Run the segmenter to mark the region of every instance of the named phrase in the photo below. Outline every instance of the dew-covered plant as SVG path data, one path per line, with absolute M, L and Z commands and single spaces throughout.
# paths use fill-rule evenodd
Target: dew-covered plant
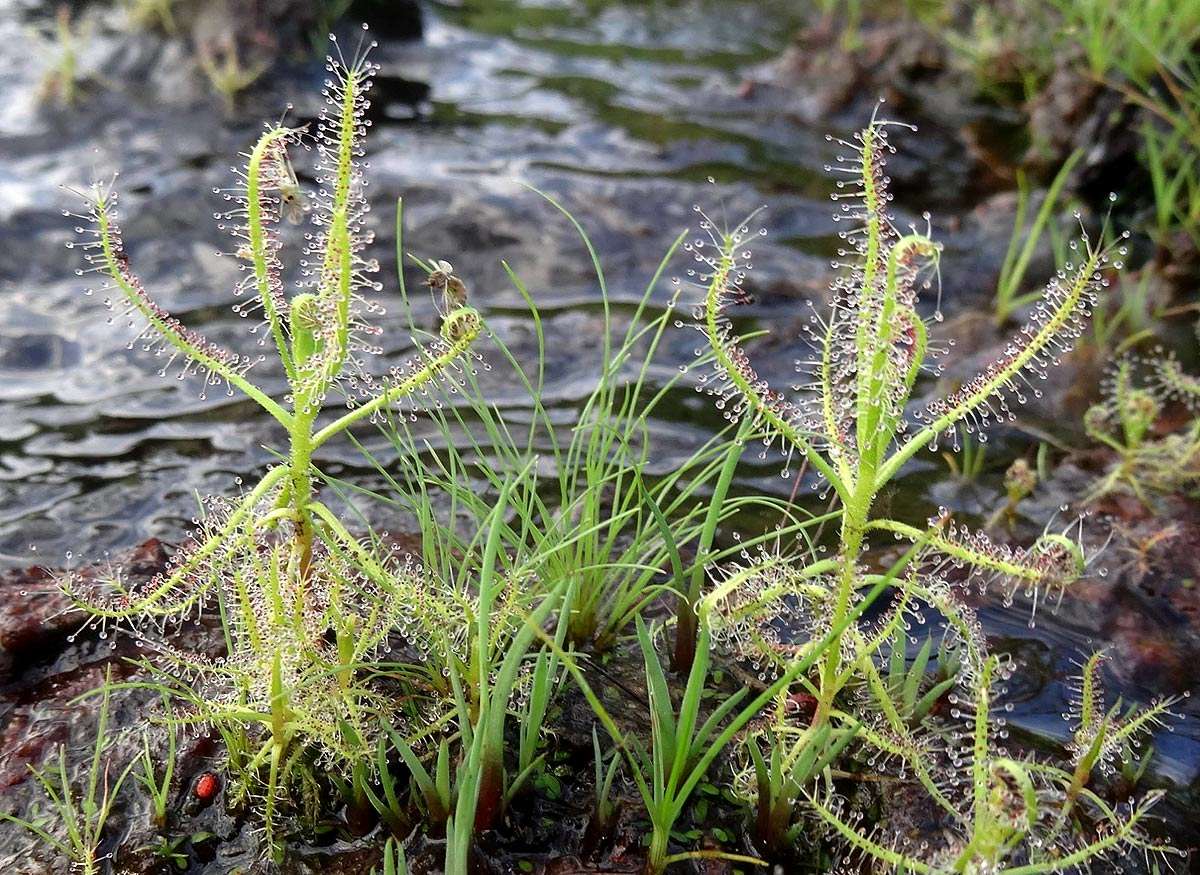
M 1119 725 L 1114 720 L 1120 705 L 1106 712 L 1094 686 L 1096 657 L 1089 661 L 1081 682 L 1083 698 L 1073 745 L 1072 772 L 1030 758 L 1010 756 L 999 744 L 1004 734 L 994 716 L 996 685 L 1012 673 L 1013 666 L 994 656 L 986 656 L 972 686 L 974 698 L 957 702 L 966 723 L 961 735 L 965 753 L 955 763 L 968 771 L 964 797 L 955 811 L 947 811 L 939 842 L 924 839 L 914 848 L 889 835 L 886 824 L 865 831 L 859 827 L 863 816 L 835 793 L 814 793 L 810 800 L 813 811 L 846 842 L 863 855 L 904 871 L 920 873 L 1037 873 L 1070 871 L 1125 852 L 1159 856 L 1171 850 L 1147 837 L 1140 829 L 1161 793 L 1151 793 L 1127 811 L 1120 811 L 1086 786 L 1094 767 L 1103 760 L 1109 761 L 1124 741 L 1160 723 L 1171 702 L 1159 701 L 1140 713 L 1132 710 Z M 1087 829 L 1071 820 L 1076 805 L 1088 806 Z
M 855 151 L 836 166 L 850 177 L 838 193 L 842 219 L 856 226 L 840 234 L 860 257 L 834 285 L 835 302 L 827 318 L 814 314 L 809 334 L 816 350 L 811 360 L 801 361 L 802 390 L 793 400 L 771 389 L 754 370 L 728 322 L 728 308 L 740 301 L 749 252 L 749 223 L 723 234 L 708 220 L 701 224 L 716 246 L 697 249 L 707 287 L 700 326 L 715 352 L 718 372 L 702 381 L 729 418 L 749 417 L 767 434 L 766 445 L 779 441 L 788 455 L 800 455 L 816 470 L 842 506 L 838 555 L 813 562 L 796 573 L 810 582 L 801 593 L 807 601 L 817 600 L 835 623 L 856 599 L 866 538 L 873 532 L 890 532 L 898 539 L 916 540 L 925 530 L 901 522 L 870 518 L 876 495 L 918 451 L 950 437 L 958 447 L 960 430 L 985 441 L 984 427 L 1014 417 L 1011 405 L 1034 393 L 1047 368 L 1070 349 L 1104 279 L 1113 251 L 1093 246 L 1085 231 L 1078 263 L 1068 266 L 1050 282 L 1031 320 L 1006 347 L 1003 356 L 951 395 L 927 404 L 910 424 L 908 402 L 928 352 L 926 320 L 917 311 L 917 290 L 927 285 L 941 248 L 924 232 L 898 232 L 888 212 L 883 157 L 888 150 L 888 123 L 874 122 L 846 146 Z M 1035 598 L 1059 591 L 1082 573 L 1086 561 L 1080 545 L 1061 534 L 1045 534 L 1029 549 L 1005 548 L 940 518 L 927 550 L 944 556 L 944 563 L 970 567 L 972 576 L 1009 579 Z M 826 715 L 839 688 L 843 662 L 837 652 L 822 666 L 817 715 Z M 757 596 L 757 605 L 773 605 L 789 593 L 791 581 L 782 581 Z
M 391 701 L 380 694 L 362 668 L 384 650 L 394 629 L 413 631 L 411 619 L 425 609 L 429 584 L 417 560 L 353 535 L 316 493 L 312 453 L 353 426 L 403 404 L 415 411 L 418 400 L 449 372 L 470 369 L 470 346 L 482 328 L 478 313 L 464 305 L 444 314 L 440 338 L 382 379 L 370 377 L 363 358 L 378 353 L 367 316 L 377 309 L 362 296 L 382 289 L 373 276 L 362 160 L 373 65 L 361 49 L 348 64 L 339 51 L 327 61 L 326 106 L 313 134 L 279 125 L 269 126 L 246 156 L 236 188 L 222 193 L 232 206 L 217 217 L 232 230 L 242 279 L 237 288 L 239 314 L 257 313 L 260 344 L 272 346 L 288 381 L 288 395 L 278 401 L 250 379 L 250 371 L 266 357 L 243 355 L 217 346 L 158 307 L 134 273 L 121 236 L 112 185 L 97 185 L 88 197 L 82 248 L 115 319 L 139 326 L 136 343 L 166 360 L 160 374 L 172 369 L 256 401 L 287 432 L 287 453 L 238 498 L 210 498 L 192 541 L 173 556 L 167 569 L 145 584 L 129 585 L 118 570 L 94 586 L 73 574 L 61 586 L 94 628 L 129 627 L 157 653 L 170 676 L 163 684 L 189 704 L 182 721 L 216 725 L 229 749 L 234 801 L 260 795 L 270 845 L 275 847 L 274 812 L 287 787 L 301 784 L 314 796 L 313 779 L 302 766 L 314 755 L 335 769 L 372 756 L 371 736 L 381 712 L 392 713 Z M 214 660 L 178 651 L 155 635 L 169 623 L 196 616 L 215 605 L 223 623 L 226 654 Z M 313 225 L 300 264 L 299 293 L 284 295 L 281 218 Z M 317 195 L 311 197 L 298 185 L 288 153 L 300 144 L 316 150 Z M 345 394 L 347 409 L 324 416 L 329 393 Z
M 1090 797 L 1087 788 L 1095 771 L 1112 776 L 1120 762 L 1127 759 L 1145 735 L 1163 723 L 1178 698 L 1163 698 L 1142 709 L 1132 706 L 1123 709 L 1120 699 L 1110 707 L 1106 705 L 1101 673 L 1105 658 L 1104 651 L 1098 651 L 1087 660 L 1073 689 L 1071 718 L 1076 725 L 1069 747 L 1071 768 L 1068 781 L 1066 771 L 1056 776 L 1065 796 L 1057 825 L 1060 829 L 1075 806 L 1085 794 Z
M 1115 491 L 1126 490 L 1146 504 L 1152 494 L 1194 490 L 1200 483 L 1200 419 L 1194 415 L 1200 402 L 1200 381 L 1185 372 L 1176 357 L 1158 351 L 1148 358 L 1126 356 L 1114 365 L 1103 383 L 1104 400 L 1088 409 L 1084 419 L 1085 430 L 1091 438 L 1113 450 L 1118 457 L 1106 473 L 1091 489 L 1089 498 L 1094 500 Z M 1154 432 L 1166 405 L 1170 401 L 1178 402 L 1192 415 L 1182 428 L 1163 434 Z
M 811 701 L 808 723 L 779 726 L 793 732 L 779 769 L 765 769 L 766 781 L 809 758 L 809 745 L 829 744 L 830 729 L 857 728 L 857 742 L 846 750 L 872 773 L 882 769 L 922 790 L 922 808 L 948 825 L 937 837 L 923 836 L 901 822 L 913 812 L 887 806 L 867 827 L 862 810 L 836 788 L 810 786 L 792 814 L 815 816 L 848 855 L 915 872 L 1055 871 L 1125 847 L 1149 847 L 1137 830 L 1144 808 L 1124 817 L 1103 808 L 1090 835 L 1061 837 L 1051 849 L 1036 828 L 1053 800 L 1035 802 L 1032 772 L 992 746 L 993 736 L 1003 736 L 1003 718 L 991 714 L 997 673 L 1008 670 L 988 653 L 979 623 L 955 589 L 999 584 L 1009 604 L 1019 595 L 1030 603 L 1031 619 L 1039 603 L 1062 594 L 1090 563 L 1080 534 L 1046 532 L 1027 548 L 1005 546 L 953 522 L 945 509 L 923 526 L 873 516 L 876 498 L 918 452 L 948 439 L 957 448 L 963 433 L 983 442 L 988 425 L 1007 420 L 1078 338 L 1110 268 L 1119 268 L 1123 249 L 1094 243 L 1086 230 L 1071 247 L 1072 259 L 1052 278 L 1025 325 L 996 360 L 950 395 L 912 411 L 911 398 L 931 347 L 917 292 L 932 285 L 941 249 L 927 230 L 899 230 L 890 214 L 884 156 L 893 150 L 887 134 L 897 123 L 874 120 L 843 147 L 851 151 L 836 163 L 843 248 L 829 314 L 813 314 L 806 333 L 814 353 L 797 364 L 801 377 L 793 395 L 778 392 L 756 373 L 730 324 L 729 309 L 744 300 L 754 217 L 726 230 L 702 215 L 702 237 L 693 243 L 705 296 L 696 311 L 718 367 L 700 381 L 729 419 L 750 420 L 768 448 L 776 442 L 820 475 L 814 488 L 835 494 L 840 525 L 832 556 L 805 552 L 800 561 L 747 553 L 745 564 L 728 571 L 712 610 L 712 637 L 768 678 L 779 678 L 834 629 L 832 644 L 817 656 L 813 671 L 796 677 L 794 693 Z M 958 666 L 950 719 L 967 719 L 965 731 L 913 719 L 916 705 L 934 706 L 894 681 L 906 647 L 897 652 L 897 631 L 937 618 Z M 891 604 L 869 622 L 845 622 L 865 591 L 881 579 L 870 568 L 870 536 L 919 544 L 920 558 L 890 584 Z M 771 844 L 791 825 L 777 814 Z

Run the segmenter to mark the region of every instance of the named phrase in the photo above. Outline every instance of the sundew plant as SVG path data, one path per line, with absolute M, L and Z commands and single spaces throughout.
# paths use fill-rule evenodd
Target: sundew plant
M 276 401 L 254 383 L 250 374 L 267 356 L 248 357 L 216 346 L 157 306 L 134 273 L 118 226 L 117 197 L 110 185 L 97 185 L 88 196 L 82 247 L 114 320 L 126 320 L 138 331 L 136 343 L 166 359 L 162 374 L 172 370 L 253 400 L 287 431 L 287 453 L 239 497 L 210 499 L 194 540 L 174 555 L 167 569 L 144 585 L 132 587 L 116 572 L 95 585 L 79 574 L 65 577 L 62 587 L 94 627 L 128 627 L 168 665 L 166 685 L 188 705 L 180 719 L 217 726 L 228 748 L 235 798 L 258 793 L 272 847 L 275 804 L 286 786 L 299 784 L 308 798 L 316 795 L 314 778 L 304 767 L 313 755 L 333 767 L 352 765 L 377 726 L 378 715 L 396 710 L 364 677 L 363 666 L 385 648 L 393 631 L 410 625 L 428 588 L 416 561 L 354 536 L 316 494 L 312 454 L 328 441 L 396 406 L 415 406 L 446 373 L 471 368 L 470 347 L 482 328 L 477 312 L 463 304 L 443 314 L 440 339 L 381 380 L 368 377 L 363 358 L 376 352 L 365 294 L 379 290 L 370 245 L 362 163 L 373 64 L 362 49 L 347 63 L 339 50 L 327 60 L 326 105 L 313 133 L 280 125 L 268 127 L 249 152 L 234 189 L 223 193 L 232 207 L 217 218 L 231 228 L 243 277 L 238 289 L 240 314 L 258 313 L 260 343 L 272 347 L 290 385 L 287 397 Z M 227 655 L 215 661 L 178 652 L 157 632 L 215 605 L 222 617 Z M 298 293 L 285 295 L 279 222 L 283 218 L 313 225 L 301 261 Z M 317 195 L 310 200 L 297 183 L 288 154 L 300 144 L 317 151 Z M 325 401 L 332 392 L 346 395 L 346 410 L 325 417 Z
M 729 309 L 743 299 L 753 218 L 726 232 L 707 219 L 700 225 L 710 239 L 693 243 L 705 295 L 696 312 L 717 364 L 703 384 L 729 419 L 740 419 L 819 473 L 821 488 L 836 494 L 839 529 L 832 556 L 813 550 L 796 562 L 777 555 L 747 556 L 745 565 L 727 570 L 706 599 L 710 636 L 768 676 L 787 675 L 798 658 L 816 652 L 815 669 L 790 687 L 790 694 L 811 702 L 811 718 L 797 717 L 795 700 L 782 691 L 775 717 L 746 738 L 757 789 L 759 839 L 770 849 L 794 841 L 802 813 L 816 820 L 845 852 L 841 856 L 908 872 L 1044 872 L 1071 869 L 1102 857 L 1163 850 L 1140 831 L 1155 794 L 1121 812 L 1086 787 L 1091 765 L 1069 772 L 1005 750 L 1004 718 L 995 711 L 1012 663 L 988 653 L 980 625 L 957 591 L 973 583 L 1002 585 L 1008 603 L 1021 594 L 1033 610 L 1084 574 L 1089 563 L 1081 533 L 1047 531 L 1027 548 L 1006 547 L 951 521 L 945 510 L 922 527 L 873 515 L 879 493 L 917 452 L 964 433 L 979 436 L 992 423 L 1008 420 L 1077 339 L 1110 269 L 1120 268 L 1123 247 L 1095 243 L 1086 230 L 1003 355 L 951 394 L 910 413 L 911 396 L 930 350 L 927 321 L 918 311 L 918 292 L 932 284 L 941 250 L 926 231 L 897 229 L 890 214 L 884 160 L 896 122 L 874 121 L 844 146 L 836 167 L 845 269 L 834 286 L 831 310 L 810 320 L 811 358 L 797 363 L 801 379 L 790 395 L 775 391 L 756 373 L 729 322 Z M 957 669 L 948 719 L 929 719 L 930 701 L 918 698 L 930 652 L 927 645 L 915 675 L 904 672 L 909 628 L 937 617 L 945 628 L 944 650 Z M 876 799 L 883 812 L 867 817 L 866 793 L 848 793 L 817 777 L 841 750 L 872 768 L 920 782 L 926 801 Z M 880 580 L 869 559 L 872 538 L 877 546 L 895 539 L 914 543 L 918 557 L 890 581 L 891 603 L 871 621 L 846 624 L 865 594 Z M 1109 761 L 1119 741 L 1087 691 L 1077 729 L 1080 749 L 1107 751 L 1089 761 Z M 1162 720 L 1169 702 L 1158 702 L 1128 722 L 1132 734 Z M 912 829 L 913 818 L 930 815 L 940 824 L 935 833 Z M 1094 690 L 1094 667 L 1088 667 L 1084 690 Z
M 1159 350 L 1148 356 L 1125 356 L 1112 367 L 1103 384 L 1104 400 L 1088 409 L 1083 424 L 1089 436 L 1116 452 L 1116 461 L 1090 491 L 1089 498 L 1096 499 L 1116 491 L 1129 491 L 1144 503 L 1150 503 L 1152 493 L 1193 492 L 1200 477 L 1200 419 L 1195 418 L 1200 401 L 1200 380 L 1184 371 L 1178 359 Z M 1157 435 L 1154 430 L 1167 403 L 1172 401 L 1180 403 L 1191 416 L 1182 428 L 1164 435 Z
M 992 586 L 1034 618 L 1088 572 L 1096 553 L 1085 545 L 1082 516 L 1017 548 L 961 526 L 945 509 L 919 525 L 881 515 L 879 497 L 922 449 L 983 443 L 987 427 L 1010 419 L 1076 341 L 1125 248 L 1085 229 L 1001 356 L 946 397 L 919 406 L 912 397 L 937 350 L 920 294 L 937 283 L 941 248 L 926 227 L 901 229 L 890 214 L 885 161 L 897 123 L 873 118 L 836 163 L 841 270 L 827 312 L 812 311 L 798 385 L 779 392 L 756 373 L 730 315 L 744 301 L 757 215 L 724 229 L 702 214 L 701 235 L 684 246 L 696 256 L 698 361 L 654 382 L 684 285 L 659 309 L 652 297 L 684 234 L 656 268 L 623 333 L 615 326 L 599 255 L 573 218 L 594 266 L 605 319 L 595 384 L 562 442 L 543 393 L 547 347 L 535 299 L 512 270 L 508 275 L 529 309 L 538 351 L 532 374 L 498 338 L 491 339 L 530 401 L 523 426 L 487 399 L 476 368 L 483 323 L 449 261 L 415 259 L 440 299 L 438 333 L 426 337 L 408 311 L 415 351 L 407 363 L 374 377 L 376 271 L 363 174 L 372 65 L 361 46 L 347 62 L 338 47 L 327 60 L 326 105 L 312 130 L 270 124 L 248 152 L 216 221 L 233 233 L 238 305 L 262 351 L 249 356 L 218 347 L 159 307 L 136 276 L 120 232 L 115 179 L 87 193 L 78 242 L 107 307 L 170 372 L 254 401 L 287 435 L 274 464 L 236 496 L 208 497 L 192 538 L 151 581 L 133 583 L 118 569 L 65 574 L 58 583 L 91 631 L 131 633 L 144 648 L 146 673 L 126 683 L 171 700 L 169 757 L 184 726 L 212 728 L 223 742 L 225 801 L 254 813 L 273 863 L 284 863 L 288 838 L 377 823 L 384 872 L 406 872 L 410 837 L 424 831 L 450 875 L 477 871 L 479 833 L 505 828 L 508 814 L 570 770 L 562 697 L 572 680 L 615 745 L 608 766 L 593 726 L 596 786 L 591 845 L 616 822 L 615 796 L 631 785 L 646 808 L 648 875 L 686 861 L 720 859 L 745 867 L 809 859 L 816 870 L 1029 875 L 1078 870 L 1136 853 L 1155 865 L 1172 850 L 1145 830 L 1157 792 L 1113 803 L 1102 782 L 1170 718 L 1171 698 L 1136 707 L 1104 699 L 1101 653 L 1086 659 L 1074 688 L 1065 761 L 1008 749 L 1004 698 L 1015 661 L 991 652 L 967 592 Z M 1138 388 L 1132 364 L 1120 363 L 1087 427 L 1120 456 L 1098 491 L 1164 489 L 1168 454 L 1187 450 L 1186 483 L 1195 483 L 1196 423 L 1172 444 L 1150 436 L 1164 398 L 1194 403 L 1200 390 L 1174 359 L 1157 360 L 1149 388 Z M 74 793 L 61 755 L 56 783 L 37 773 L 64 826 L 5 815 L 75 862 L 97 857 L 112 796 L 98 792 L 99 739 L 87 792 Z M 730 422 L 669 473 L 652 474 L 651 416 L 692 372 Z M 730 495 L 736 468 L 749 441 L 780 449 L 831 505 L 819 515 L 790 500 Z M 685 848 L 681 825 L 720 774 L 750 809 L 753 836 L 748 848 Z M 632 654 L 644 672 L 648 721 L 614 720 L 590 685 Z M 421 556 L 403 554 L 365 524 L 350 526 L 332 507 L 357 512 L 354 498 L 375 498 L 419 528 Z M 313 455 L 335 437 L 355 442 L 386 487 L 374 489 L 318 470 Z M 206 614 L 220 617 L 221 656 L 187 653 L 171 633 Z M 166 829 L 173 762 L 159 782 L 147 742 L 140 761 L 157 829 Z M 781 520 L 775 529 L 719 549 L 716 535 L 746 514 Z M 757 678 L 726 696 L 715 688 L 714 651 Z M 292 289 L 285 291 L 286 222 L 305 226 Z M 300 150 L 316 150 L 316 193 L 305 191 L 291 165 Z M 389 458 L 358 443 L 350 429 L 368 421 L 380 426 Z M 253 379 L 270 357 L 289 387 L 278 399 Z M 656 633 L 674 619 L 676 641 L 668 670 Z M 1034 487 L 1016 468 L 1006 513 Z M 421 407 L 431 408 L 432 433 L 410 426 Z

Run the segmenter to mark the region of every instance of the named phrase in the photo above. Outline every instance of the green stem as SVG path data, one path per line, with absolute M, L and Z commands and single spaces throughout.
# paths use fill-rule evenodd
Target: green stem
M 988 657 L 983 664 L 977 686 L 975 709 L 971 771 L 972 779 L 972 840 L 956 859 L 956 871 L 961 871 L 977 853 L 981 844 L 986 844 L 996 831 L 989 807 L 990 801 L 991 783 L 989 779 L 989 753 L 988 736 L 990 712 L 990 699 L 989 692 L 992 675 L 997 662 L 995 657 Z
M 296 542 L 299 549 L 301 580 L 307 580 L 311 566 L 314 541 L 314 530 L 310 506 L 312 495 L 311 457 L 314 446 L 312 426 L 317 410 L 306 394 L 302 392 L 297 394 L 291 434 L 291 448 L 288 466 L 292 507 L 297 522 L 296 533 Z
M 858 565 L 869 511 L 874 498 L 875 472 L 865 460 L 858 476 L 853 494 L 843 509 L 841 540 L 840 571 L 831 622 L 835 629 L 841 628 L 850 606 L 850 600 L 857 587 Z M 841 632 L 838 632 L 823 658 L 817 707 L 812 724 L 819 726 L 828 721 L 834 698 L 842 685 L 838 682 L 841 655 L 840 650 Z

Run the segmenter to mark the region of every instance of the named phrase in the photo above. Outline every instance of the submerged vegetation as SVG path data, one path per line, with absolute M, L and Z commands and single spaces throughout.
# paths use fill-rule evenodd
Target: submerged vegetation
M 1002 498 L 978 530 L 941 508 L 926 520 L 906 516 L 886 499 L 912 461 L 941 450 L 959 487 L 985 476 L 987 430 L 1010 423 L 1076 346 L 1142 328 L 1130 309 L 1092 329 L 1124 267 L 1129 235 L 1083 217 L 1044 289 L 1027 293 L 1024 280 L 1080 152 L 1069 157 L 1031 221 L 1029 188 L 1021 177 L 1016 226 L 993 301 L 995 328 L 1024 319 L 998 357 L 944 394 L 940 361 L 949 350 L 940 308 L 942 250 L 929 217 L 905 228 L 892 212 L 886 161 L 904 124 L 875 115 L 826 170 L 835 176 L 839 248 L 827 306 L 810 305 L 795 386 L 777 390 L 756 369 L 736 309 L 748 301 L 753 243 L 767 231 L 759 211 L 728 227 L 697 206 L 698 230 L 681 233 L 619 321 L 598 255 L 585 230 L 553 197 L 542 195 L 578 232 L 596 270 L 602 331 L 594 384 L 565 430 L 542 400 L 548 351 L 537 303 L 515 270 L 503 268 L 527 310 L 537 358 L 530 370 L 488 325 L 445 253 L 405 255 L 402 202 L 396 216 L 399 289 L 412 350 L 407 362 L 380 376 L 379 269 L 364 188 L 373 64 L 362 44 L 347 60 L 335 39 L 321 116 L 312 127 L 270 124 L 249 149 L 216 219 L 233 237 L 238 304 L 258 348 L 249 355 L 216 345 L 164 310 L 142 285 L 120 229 L 116 177 L 85 192 L 77 241 L 96 295 L 168 373 L 254 402 L 283 436 L 273 464 L 234 494 L 205 497 L 193 536 L 152 579 L 131 579 L 119 565 L 65 572 L 53 581 L 86 634 L 137 646 L 129 680 L 106 679 L 91 758 L 73 771 L 64 750 L 34 774 L 51 810 L 1 814 L 78 871 L 99 874 L 127 848 L 108 818 L 116 796 L 141 791 L 163 863 L 187 871 L 191 844 L 209 841 L 175 804 L 177 750 L 204 733 L 219 741 L 219 777 L 192 791 L 255 823 L 264 871 L 289 870 L 293 848 L 320 835 L 373 836 L 365 871 L 401 875 L 416 857 L 450 875 L 481 871 L 478 850 L 533 799 L 560 796 L 562 779 L 592 783 L 583 856 L 598 855 L 625 817 L 643 834 L 637 863 L 649 875 L 696 861 L 722 860 L 735 870 L 1043 874 L 1140 859 L 1148 872 L 1171 868 L 1182 855 L 1151 815 L 1164 792 L 1140 788 L 1153 730 L 1170 725 L 1178 698 L 1107 702 L 1102 651 L 1087 657 L 1072 690 L 1065 751 L 1036 750 L 1009 734 L 1007 695 L 1024 666 L 986 637 L 977 609 L 986 597 L 1031 625 L 1098 569 L 1104 523 L 1082 512 L 1017 545 L 1018 518 L 1047 477 L 1044 451 L 1007 465 Z M 1200 485 L 1200 383 L 1172 353 L 1118 358 L 1082 426 L 1110 454 L 1083 504 L 1126 492 L 1146 504 Z M 652 415 L 674 387 L 704 391 L 727 422 L 681 465 L 656 473 Z M 1156 243 L 1195 219 L 1180 202 L 1196 169 L 1160 125 L 1145 134 L 1155 193 L 1173 203 L 1155 215 Z M 162 701 L 165 760 L 156 760 L 148 733 L 129 762 L 112 761 L 109 701 L 124 696 Z M 1168 68 L 1131 42 L 1112 58 L 1110 37 L 1096 36 L 1085 57 L 1097 78 L 1116 70 L 1139 87 L 1187 62 L 1177 50 Z M 733 481 L 749 447 L 780 456 L 797 489 L 789 499 L 738 492 Z M 364 484 L 321 469 L 313 454 L 336 438 L 354 445 L 378 476 Z M 411 313 L 404 258 L 424 272 L 439 318 L 430 332 Z M 486 374 L 528 397 L 528 419 L 513 415 L 489 396 Z M 1070 9 L 1072 32 L 1097 33 L 1115 23 L 1089 4 Z M 671 359 L 667 337 L 694 328 L 702 339 L 691 363 Z M 409 542 L 368 524 L 365 503 L 417 533 Z M 695 259 L 664 302 L 655 297 L 681 250 Z M 718 804 L 745 832 L 695 830 Z M 173 29 L 172 3 L 138 3 L 137 14 Z M 588 714 L 583 746 L 565 741 L 569 711 Z M 271 366 L 287 380 L 282 398 L 253 377 Z M 292 166 L 315 152 L 313 193 Z M 302 226 L 303 248 L 290 271 L 290 225 Z M 807 483 L 824 510 L 797 495 Z

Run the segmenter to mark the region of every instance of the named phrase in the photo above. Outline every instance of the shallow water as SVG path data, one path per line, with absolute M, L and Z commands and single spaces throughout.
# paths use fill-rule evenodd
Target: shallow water
M 864 94 L 814 125 L 793 89 L 742 84 L 782 49 L 794 25 L 788 2 L 691 2 L 490 4 L 487 12 L 432 4 L 421 42 L 383 41 L 369 152 L 371 188 L 384 292 L 383 344 L 392 360 L 405 353 L 407 332 L 396 292 L 393 223 L 395 198 L 405 198 L 406 250 L 452 262 L 494 330 L 517 350 L 533 351 L 528 318 L 500 263 L 506 260 L 526 283 L 542 311 L 550 348 L 545 403 L 563 422 L 594 383 L 598 350 L 597 286 L 584 248 L 565 219 L 526 186 L 535 186 L 560 200 L 587 229 L 603 260 L 613 299 L 635 301 L 674 235 L 694 221 L 693 203 L 734 218 L 764 203 L 769 234 L 757 249 L 746 327 L 771 326 L 778 334 L 757 346 L 762 374 L 782 385 L 802 348 L 794 329 L 827 283 L 837 227 L 830 219 L 832 183 L 821 170 L 836 154 L 824 133 L 844 134 L 863 124 L 876 95 Z M 154 358 L 128 346 L 129 336 L 94 299 L 81 295 L 75 254 L 64 249 L 75 223 L 60 212 L 75 205 L 58 184 L 81 186 L 120 167 L 125 239 L 133 264 L 153 294 L 190 325 L 243 352 L 255 350 L 243 321 L 231 313 L 234 260 L 215 255 L 228 245 L 209 216 L 223 204 L 211 190 L 229 183 L 228 165 L 287 100 L 300 121 L 316 116 L 321 67 L 296 61 L 258 90 L 230 120 L 214 102 L 180 85 L 179 59 L 105 27 L 114 17 L 101 14 L 79 64 L 109 80 L 69 113 L 37 106 L 40 71 L 27 58 L 26 29 L 47 19 L 33 4 L 18 1 L 0 13 L 0 219 L 0 296 L 7 316 L 0 327 L 0 560 L 14 566 L 125 549 L 152 536 L 178 540 L 195 512 L 194 493 L 220 493 L 264 467 L 281 438 L 252 404 L 157 375 Z M 936 234 L 945 241 L 945 312 L 952 317 L 977 307 L 1008 241 L 971 217 L 970 165 L 940 118 L 927 136 L 896 136 L 897 211 L 903 223 L 931 208 Z M 1021 613 L 986 610 L 989 627 L 1044 670 L 1036 687 L 1022 690 L 1013 722 L 1045 739 L 1064 741 L 1062 678 L 1097 637 L 1085 609 L 1068 606 L 1030 632 Z M 653 468 L 669 471 L 722 422 L 706 398 L 682 387 L 654 428 Z M 919 519 L 944 502 L 968 515 L 984 514 L 995 493 L 945 495 L 930 485 L 941 461 L 919 461 L 890 500 Z M 1200 746 L 1194 699 L 1180 707 L 1192 716 L 1156 741 L 1161 776 L 1181 786 L 1196 788 Z M 1139 698 L 1197 687 L 1195 660 L 1181 677 L 1115 674 L 1116 691 Z M 737 488 L 791 494 L 778 463 L 751 464 Z M 663 381 L 692 357 L 698 335 L 677 330 L 655 378 Z M 336 476 L 367 476 L 352 447 L 342 441 L 317 460 Z M 1021 440 L 1001 440 L 985 483 L 992 489 Z M 1149 635 L 1190 637 L 1132 601 Z M 520 404 L 521 393 L 493 378 L 490 388 L 500 403 Z M 281 395 L 279 374 L 260 365 L 254 376 Z M 417 322 L 432 328 L 432 307 L 418 299 Z M 1035 509 L 1050 514 L 1064 496 L 1052 493 Z M 663 306 L 672 292 L 664 282 L 653 299 Z M 667 275 L 682 274 L 688 266 L 681 254 Z
M 758 250 L 754 273 L 761 303 L 747 314 L 775 321 L 803 318 L 797 299 L 824 287 L 834 231 L 823 165 L 834 155 L 824 132 L 789 114 L 787 92 L 767 89 L 752 100 L 738 95 L 746 71 L 777 53 L 791 29 L 784 2 L 765 15 L 760 4 L 559 4 L 514 12 L 502 3 L 485 14 L 434 6 L 420 43 L 385 42 L 373 55 L 380 64 L 370 145 L 372 195 L 385 291 L 384 345 L 392 356 L 403 352 L 406 337 L 396 295 L 393 221 L 395 197 L 404 196 L 407 250 L 452 261 L 496 330 L 508 340 L 524 338 L 530 321 L 499 263 L 504 258 L 521 275 L 544 313 L 551 350 L 595 336 L 597 287 L 585 252 L 567 222 L 524 186 L 535 186 L 556 197 L 577 216 L 597 244 L 614 300 L 635 300 L 673 236 L 693 222 L 693 203 L 733 217 L 765 203 L 771 235 Z M 1 135 L 0 279 L 7 317 L 0 331 L 1 556 L 10 563 L 26 562 L 34 544 L 40 556 L 85 555 L 136 544 L 149 534 L 178 538 L 191 515 L 193 490 L 219 491 L 269 458 L 258 446 L 278 441 L 250 404 L 157 376 L 154 358 L 126 347 L 130 336 L 80 291 L 76 254 L 62 249 L 76 223 L 59 212 L 76 204 L 58 185 L 80 186 L 119 169 L 125 238 L 136 270 L 159 301 L 212 339 L 248 353 L 255 347 L 231 312 L 234 264 L 215 255 L 229 246 L 209 215 L 223 203 L 211 190 L 229 183 L 228 165 L 252 140 L 259 121 L 292 100 L 299 122 L 315 115 L 321 68 L 299 65 L 276 77 L 230 120 L 209 100 L 177 95 L 171 59 L 144 49 L 122 58 L 138 40 L 105 31 L 101 22 L 79 66 L 101 71 L 116 88 L 94 89 L 73 113 L 35 107 L 40 73 L 18 62 L 21 40 L 4 39 L 0 96 L 14 108 Z M 690 423 L 671 422 L 654 457 L 666 469 L 707 433 L 716 417 L 699 399 L 680 399 Z M 564 407 L 588 392 L 595 361 L 573 353 L 549 361 L 548 403 Z M 18 5 L 0 12 L 0 34 L 14 36 L 42 19 Z M 679 331 L 668 339 L 679 362 L 691 357 L 693 335 Z M 826 124 L 836 132 L 850 130 L 864 119 L 861 106 Z M 782 349 L 763 370 L 784 376 L 790 356 Z M 149 82 L 148 95 L 119 84 L 134 73 Z M 254 376 L 278 390 L 278 374 L 260 365 Z M 655 299 L 665 303 L 671 288 L 664 282 Z

